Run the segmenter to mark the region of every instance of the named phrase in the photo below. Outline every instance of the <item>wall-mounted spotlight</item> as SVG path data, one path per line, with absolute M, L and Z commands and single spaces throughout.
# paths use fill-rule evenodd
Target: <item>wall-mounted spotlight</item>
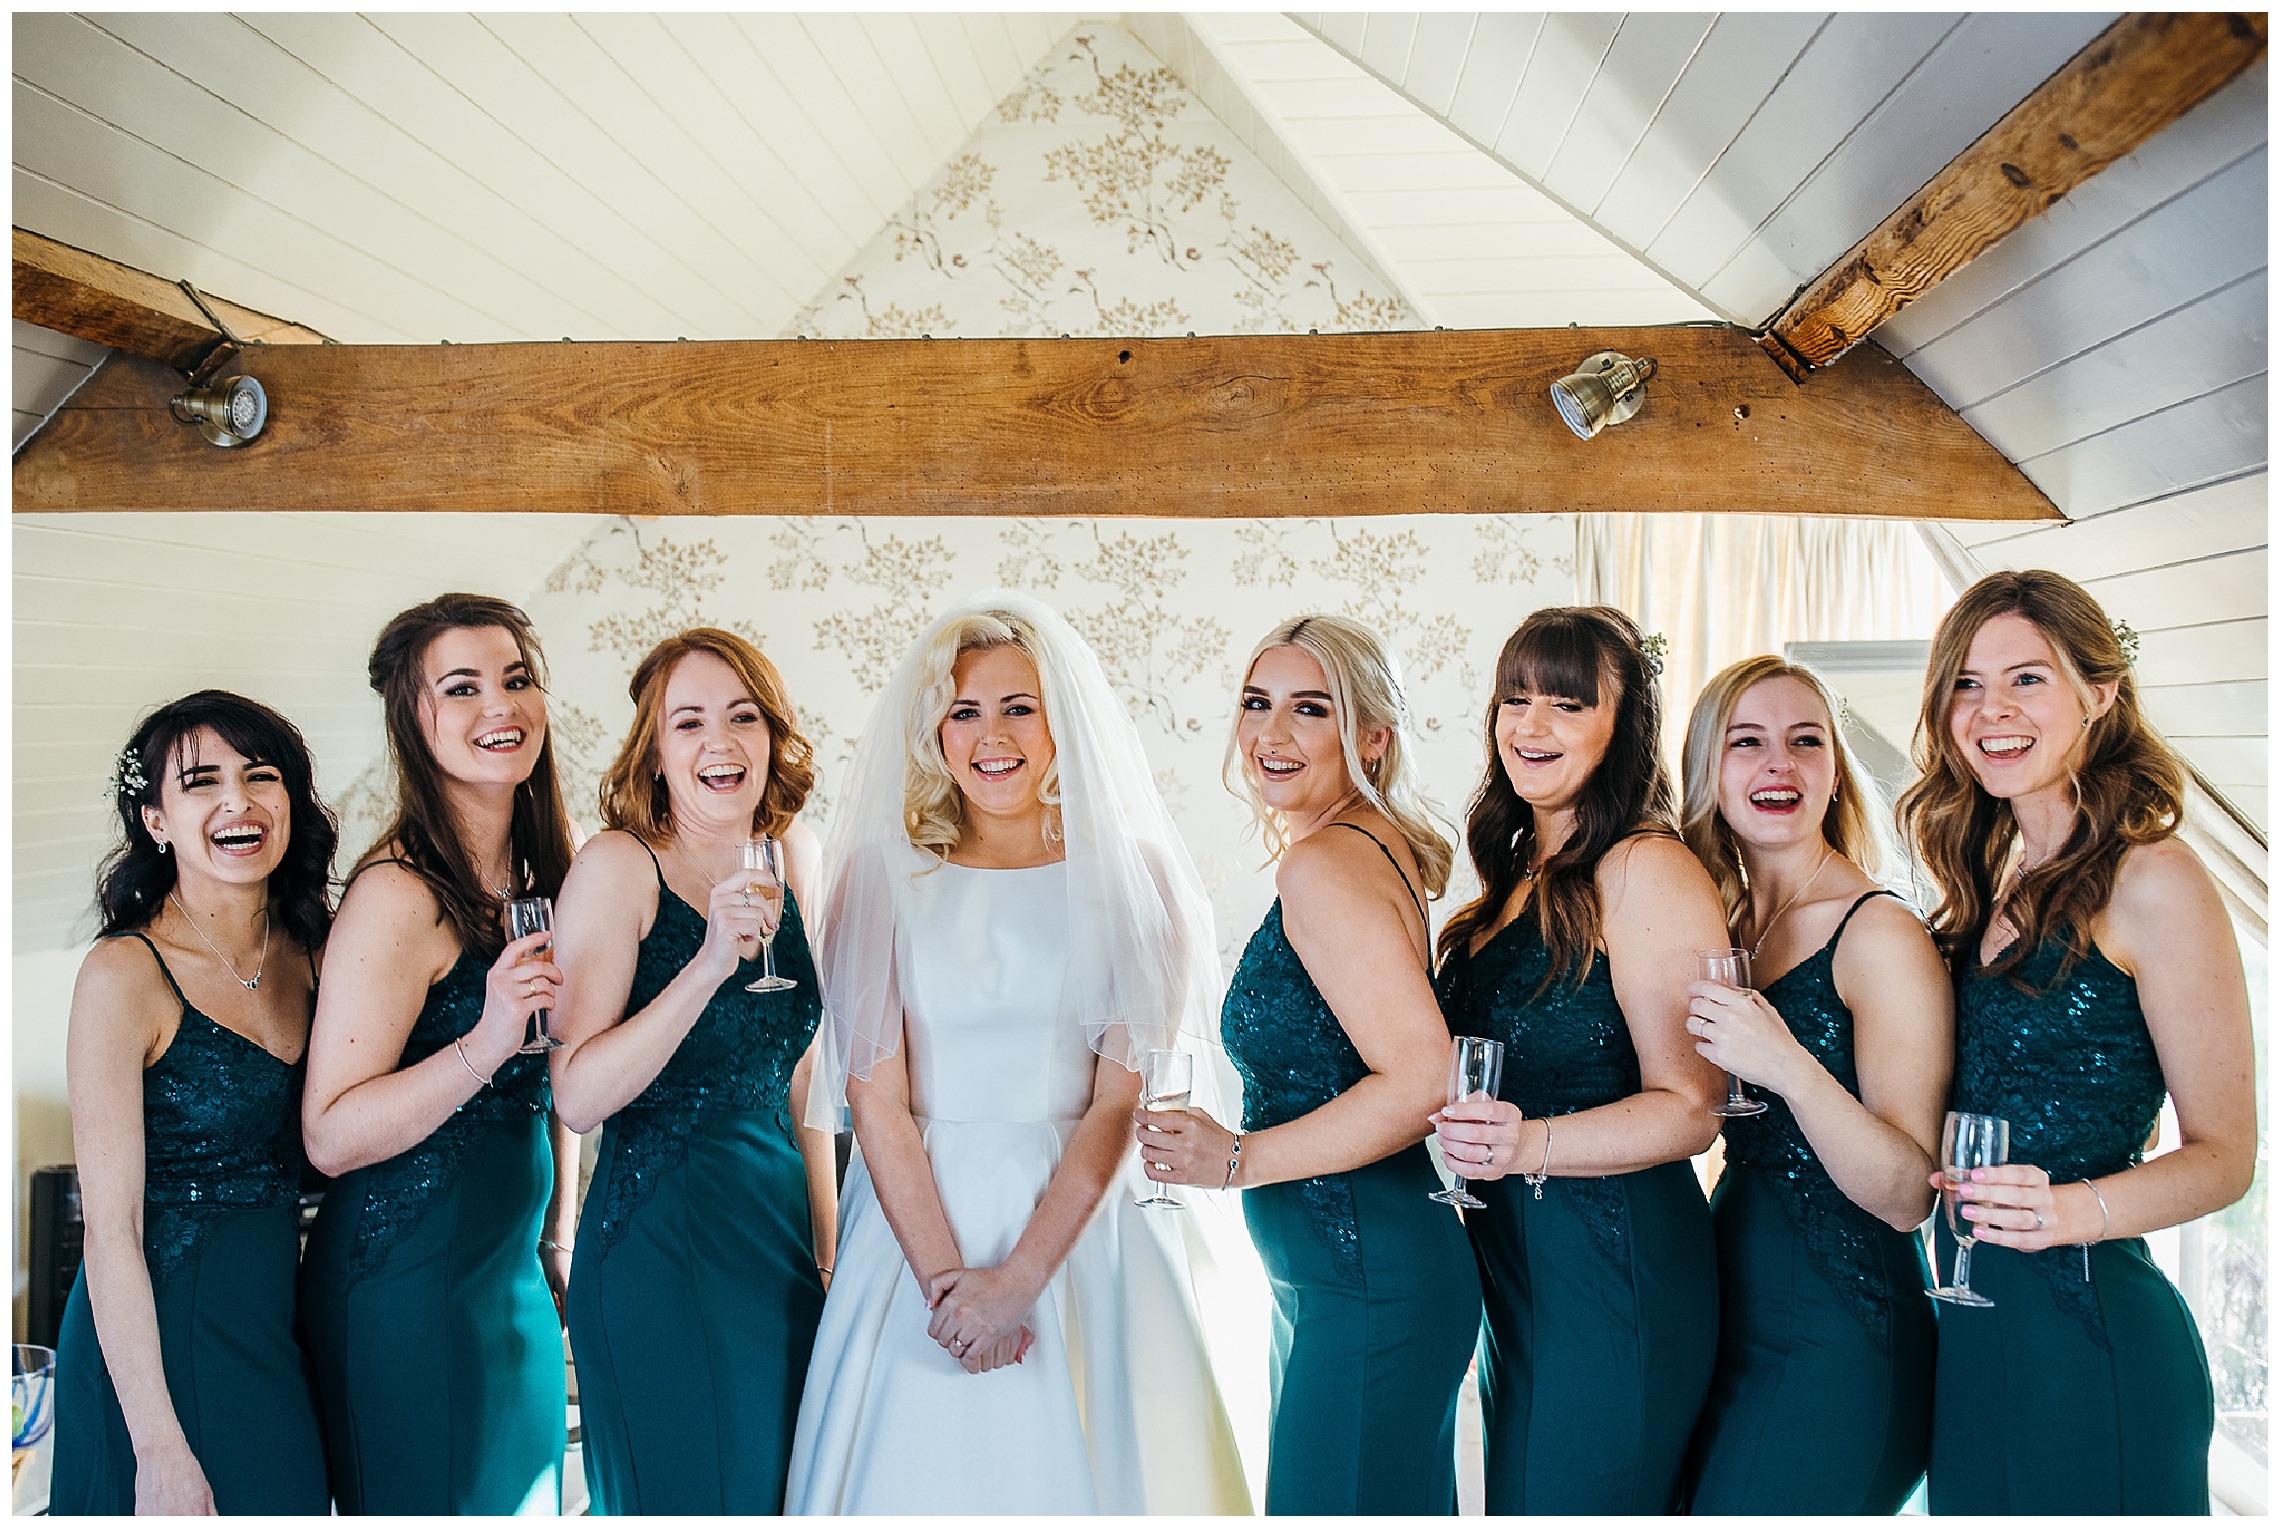
M 194 385 L 172 400 L 172 412 L 181 422 L 195 424 L 206 441 L 216 446 L 231 447 L 247 443 L 260 434 L 266 422 L 267 400 L 261 384 L 251 376 L 237 375 L 209 385 Z
M 1583 359 L 1576 372 L 1553 383 L 1549 392 L 1564 421 L 1579 438 L 1589 440 L 1607 426 L 1623 422 L 1633 417 L 1646 402 L 1646 382 L 1657 372 L 1657 362 L 1651 358 L 1632 359 L 1615 352 L 1600 352 Z

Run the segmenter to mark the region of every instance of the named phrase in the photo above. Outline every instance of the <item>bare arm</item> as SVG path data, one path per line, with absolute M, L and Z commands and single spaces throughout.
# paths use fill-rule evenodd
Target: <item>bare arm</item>
M 67 1043 L 67 1075 L 84 1223 L 84 1268 L 91 1313 L 135 1452 L 137 1511 L 209 1515 L 216 1511 L 208 1484 L 179 1423 L 165 1378 L 153 1289 L 144 1248 L 143 1072 L 150 1058 L 170 1039 L 180 1010 L 148 952 L 135 940 L 102 941 L 86 956 L 75 987 Z
M 1861 906 L 1835 953 L 1837 991 L 1852 1014 L 1855 1062 L 1861 1093 L 1857 1099 L 1797 1041 L 1781 1017 L 1760 993 L 1695 982 L 1688 1028 L 1701 1039 L 1696 1048 L 1713 1064 L 1782 1096 L 1837 1187 L 1856 1203 L 1900 1231 L 1919 1226 L 1932 1205 L 1929 1184 L 1952 1067 L 1953 1003 L 1948 973 L 1924 928 L 1908 909 L 1887 897 Z
M 403 1048 L 433 983 L 447 973 L 459 954 L 455 937 L 437 922 L 434 897 L 410 870 L 381 864 L 357 876 L 345 897 L 328 942 L 326 972 L 312 1027 L 302 1115 L 305 1145 L 311 1163 L 330 1177 L 393 1157 L 424 1140 L 480 1089 L 519 1047 L 529 1013 L 556 1005 L 561 971 L 548 959 L 516 965 L 552 937 L 542 932 L 508 944 L 491 970 L 482 1017 L 461 1043 L 399 1070 Z
M 882 1211 L 920 1287 L 931 1295 L 934 1277 L 960 1267 L 963 1260 L 936 1185 L 921 1134 L 910 1111 L 908 1071 L 902 1044 L 875 1063 L 870 1079 L 849 1078 L 847 1089 L 855 1134 Z
M 1285 932 L 1307 972 L 1370 1072 L 1352 1087 L 1308 1114 L 1277 1127 L 1244 1134 L 1235 1186 L 1255 1186 L 1350 1170 L 1384 1159 L 1427 1135 L 1429 1114 L 1445 1097 L 1450 1038 L 1432 990 L 1414 910 L 1396 872 L 1361 835 L 1324 830 L 1290 847 L 1277 871 Z M 1199 1111 L 1149 1113 L 1135 1122 L 1152 1181 L 1223 1187 L 1235 1134 Z
M 1716 1070 L 1700 1057 L 1685 1026 L 1694 951 L 1724 947 L 1729 938 L 1713 882 L 1682 843 L 1655 835 L 1639 835 L 1609 850 L 1597 871 L 1602 929 L 1615 994 L 1640 1062 L 1641 1092 L 1549 1121 L 1521 1118 L 1515 1105 L 1500 1101 L 1448 1106 L 1437 1117 L 1450 1164 L 1468 1179 L 1486 1181 L 1546 1164 L 1551 1177 L 1627 1174 L 1705 1151 L 1717 1134 L 1718 1118 L 1709 1112 L 1722 1087 Z
M 807 1185 L 811 1231 L 816 1266 L 827 1287 L 836 1262 L 837 1209 L 837 1161 L 834 1135 L 808 1126 L 801 1119 L 821 1044 L 813 1044 L 794 1069 L 791 1081 L 790 1106 Z
M 2094 931 L 2100 949 L 2138 983 L 2138 995 L 2174 1108 L 2180 1135 L 2178 1147 L 2138 1166 L 2096 1181 L 2111 1218 L 2082 1184 L 2050 1185 L 2045 1170 L 2032 1164 L 1977 1170 L 1966 1189 L 1981 1240 L 2022 1250 L 2104 1239 L 2133 1237 L 2209 1214 L 2240 1199 L 2252 1181 L 2256 1132 L 2253 1048 L 2246 986 L 2234 932 L 2213 883 L 2190 849 L 2174 839 L 2130 850 L 2123 860 L 2112 899 Z

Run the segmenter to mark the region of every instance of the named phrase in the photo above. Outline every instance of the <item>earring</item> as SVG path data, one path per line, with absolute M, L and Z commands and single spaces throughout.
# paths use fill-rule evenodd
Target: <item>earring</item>
M 2093 720 L 2091 715 L 2085 713 L 2082 717 L 2082 727 L 2087 730 L 2092 726 Z
M 163 856 L 169 852 L 169 845 L 167 841 L 163 840 L 155 840 L 158 852 Z

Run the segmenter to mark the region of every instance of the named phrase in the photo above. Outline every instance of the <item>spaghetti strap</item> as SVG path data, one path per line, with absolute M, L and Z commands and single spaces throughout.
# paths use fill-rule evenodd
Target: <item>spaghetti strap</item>
M 156 945 L 146 934 L 138 930 L 132 930 L 124 937 L 131 937 L 145 944 L 156 962 L 164 978 L 180 1004 L 186 1010 L 190 1010 L 191 1006 Z
M 1848 909 L 1827 942 L 1832 951 L 1840 941 L 1847 927 L 1861 907 L 1874 898 L 1887 896 L 1900 900 L 1897 892 L 1881 887 L 1861 895 Z
M 669 889 L 662 871 L 661 862 L 655 852 L 638 833 L 633 833 L 628 830 L 628 836 L 634 838 L 635 842 L 641 846 L 651 859 L 661 893 Z
M 1378 847 L 1389 863 L 1396 871 L 1426 927 L 1430 933 L 1430 919 L 1410 880 L 1387 845 L 1366 829 L 1352 823 L 1334 822 L 1330 826 L 1345 827 L 1362 834 Z

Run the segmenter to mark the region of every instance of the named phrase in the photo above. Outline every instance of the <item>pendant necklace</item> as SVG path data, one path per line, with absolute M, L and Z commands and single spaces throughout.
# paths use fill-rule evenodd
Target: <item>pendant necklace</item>
M 1754 963 L 1762 946 L 1781 917 L 1810 890 L 1829 860 L 1835 853 L 1834 847 L 1826 847 L 1813 873 L 1802 887 L 1780 906 L 1760 931 L 1758 939 L 1749 949 L 1750 960 Z
M 272 921 L 268 909 L 264 908 L 264 934 L 255 972 L 251 978 L 241 976 L 229 960 L 203 931 L 174 894 L 170 891 L 167 898 L 175 905 L 191 928 L 224 965 L 241 986 L 250 991 L 259 990 L 269 945 Z

